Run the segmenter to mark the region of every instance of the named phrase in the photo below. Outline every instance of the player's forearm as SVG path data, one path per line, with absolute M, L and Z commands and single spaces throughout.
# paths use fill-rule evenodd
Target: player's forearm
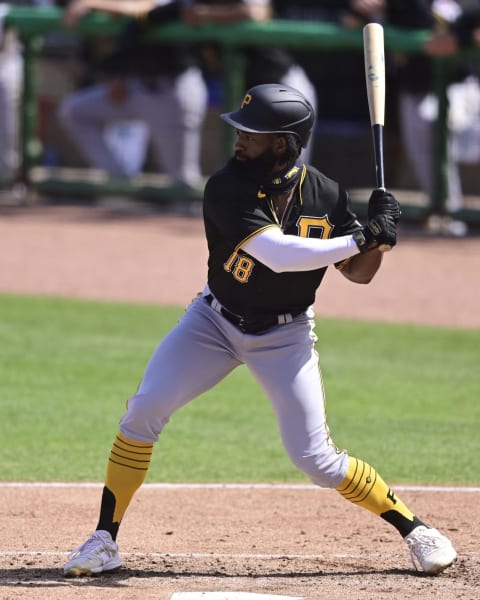
M 191 25 L 199 25 L 207 23 L 228 24 L 246 21 L 263 22 L 271 19 L 271 8 L 268 4 L 262 3 L 247 3 L 243 2 L 235 5 L 227 4 L 211 4 L 198 3 L 190 5 L 188 3 L 184 6 L 182 14 L 185 22 Z
M 96 10 L 121 15 L 134 17 L 145 13 L 154 8 L 156 4 L 155 0 L 74 0 L 67 8 L 67 10 L 75 5 L 86 12 Z
M 344 260 L 353 256 L 358 253 L 358 248 L 352 236 L 348 235 L 330 239 L 303 238 L 291 235 L 286 235 L 276 226 L 263 231 L 246 242 L 242 247 L 246 252 L 276 273 L 286 272 L 315 270 Z
M 383 253 L 376 249 L 374 249 L 364 254 L 359 254 L 354 256 L 340 268 L 341 272 L 350 282 L 362 284 L 368 284 L 373 278 L 380 266 L 383 258 Z

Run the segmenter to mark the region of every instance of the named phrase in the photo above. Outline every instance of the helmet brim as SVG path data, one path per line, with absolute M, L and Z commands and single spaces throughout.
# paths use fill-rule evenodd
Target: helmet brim
M 268 129 L 246 119 L 244 114 L 240 111 L 233 111 L 235 112 L 225 113 L 221 114 L 220 117 L 229 124 L 242 131 L 245 131 L 251 133 L 282 133 L 277 130 L 272 130 Z
M 300 140 L 302 147 L 305 147 L 308 140 L 309 134 L 305 140 L 302 139 L 298 132 L 289 128 L 287 129 L 282 129 L 268 128 L 258 124 L 246 118 L 243 111 L 235 111 L 233 112 L 220 114 L 220 117 L 230 125 L 241 131 L 252 133 L 261 133 L 284 134 L 292 134 Z

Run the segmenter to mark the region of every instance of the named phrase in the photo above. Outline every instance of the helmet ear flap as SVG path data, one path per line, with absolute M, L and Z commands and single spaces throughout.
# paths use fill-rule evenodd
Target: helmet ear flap
M 291 133 L 298 137 L 303 148 L 307 145 L 315 118 L 313 107 L 304 95 L 293 87 L 278 84 L 263 84 L 250 88 L 244 95 L 240 108 L 236 111 L 222 114 L 221 118 L 231 125 L 241 130 L 256 133 Z

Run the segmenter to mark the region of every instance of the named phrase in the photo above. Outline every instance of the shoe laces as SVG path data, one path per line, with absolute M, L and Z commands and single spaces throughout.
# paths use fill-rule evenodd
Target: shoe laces
M 105 551 L 110 552 L 110 548 L 106 542 L 103 538 L 102 534 L 96 531 L 81 545 L 76 549 L 72 551 L 68 557 L 70 559 L 80 555 L 80 554 L 88 552 L 93 552 L 97 553 L 100 551 Z
M 409 548 L 411 560 L 414 567 L 418 572 L 417 560 L 421 564 L 422 560 L 429 556 L 433 552 L 441 547 L 443 544 L 442 538 L 430 529 L 426 529 L 423 531 L 416 533 L 414 537 L 407 539 L 407 543 Z

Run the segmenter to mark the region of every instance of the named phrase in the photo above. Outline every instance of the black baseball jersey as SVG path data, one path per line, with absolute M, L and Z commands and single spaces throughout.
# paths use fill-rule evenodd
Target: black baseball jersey
M 214 174 L 207 182 L 204 195 L 204 221 L 209 252 L 208 267 L 208 286 L 219 302 L 231 311 L 250 320 L 266 315 L 303 311 L 313 303 L 316 291 L 324 276 L 327 267 L 309 271 L 276 273 L 243 251 L 240 247 L 247 239 L 269 227 L 278 226 L 267 196 L 253 179 L 247 177 L 236 159 L 231 159 L 226 166 Z M 359 229 L 360 225 L 349 207 L 348 195 L 338 184 L 311 166 L 303 165 L 300 179 L 283 221 L 282 228 L 284 233 L 303 237 L 330 238 L 347 234 Z

